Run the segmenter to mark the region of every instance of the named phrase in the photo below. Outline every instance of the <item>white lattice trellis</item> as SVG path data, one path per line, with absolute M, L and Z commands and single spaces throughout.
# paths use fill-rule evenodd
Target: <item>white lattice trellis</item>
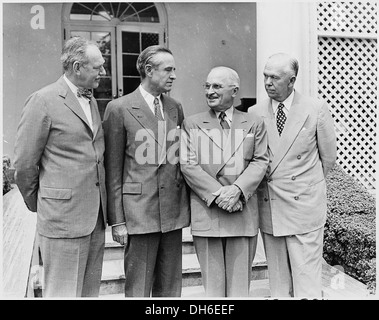
M 337 149 L 338 163 L 343 167 L 345 171 L 353 176 L 369 189 L 375 188 L 375 143 L 377 91 L 377 41 L 375 37 L 377 31 L 376 8 L 376 3 L 349 3 L 320 3 L 318 7 L 318 89 L 319 97 L 328 101 L 335 123 L 337 138 Z

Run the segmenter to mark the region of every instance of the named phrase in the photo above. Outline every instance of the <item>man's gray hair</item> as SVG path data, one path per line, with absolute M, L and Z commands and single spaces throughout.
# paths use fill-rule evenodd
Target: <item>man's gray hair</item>
M 227 77 L 229 81 L 229 84 L 238 87 L 240 87 L 240 79 L 238 73 L 233 69 L 228 67 L 222 66 L 217 66 L 219 67 L 215 67 L 210 71 L 215 70 L 221 70 L 227 73 Z
M 299 64 L 297 59 L 294 57 L 286 53 L 277 53 L 270 56 L 269 59 L 274 58 L 278 59 L 279 58 L 288 61 L 288 65 L 293 72 L 296 77 L 297 77 L 299 68 Z
M 158 63 L 154 58 L 157 54 L 161 52 L 168 53 L 172 55 L 173 55 L 171 51 L 167 48 L 163 46 L 159 45 L 154 45 L 148 47 L 142 51 L 138 57 L 136 65 L 136 67 L 142 79 L 146 78 L 145 65 L 150 64 L 154 67 L 156 67 Z
M 88 64 L 88 59 L 86 51 L 89 46 L 97 46 L 96 42 L 90 41 L 82 37 L 73 37 L 66 41 L 63 47 L 61 57 L 60 59 L 63 67 L 64 71 L 67 71 L 71 69 L 74 62 L 77 61 L 82 65 Z

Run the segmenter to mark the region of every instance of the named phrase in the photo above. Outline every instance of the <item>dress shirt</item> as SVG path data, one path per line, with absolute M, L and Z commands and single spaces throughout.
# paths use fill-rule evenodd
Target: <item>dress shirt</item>
M 294 98 L 294 89 L 292 92 L 283 102 L 279 102 L 275 100 L 272 100 L 272 103 L 273 111 L 276 119 L 279 104 L 282 103 L 284 106 L 283 110 L 287 118 Z
M 234 106 L 232 105 L 230 108 L 224 111 L 226 115 L 225 119 L 229 125 L 230 129 L 232 125 L 232 122 Z M 221 111 L 215 111 L 216 116 L 220 122 L 220 117 Z
M 161 95 L 160 95 L 156 97 L 151 94 L 148 92 L 140 85 L 139 88 L 141 94 L 152 112 L 155 116 L 155 110 L 154 99 L 157 98 L 158 98 L 159 103 L 162 116 L 164 120 L 164 116 L 163 107 L 161 100 Z
M 90 127 L 93 132 L 93 124 L 91 112 L 90 102 L 87 98 L 83 97 L 78 97 L 77 95 L 78 87 L 76 86 L 64 75 L 63 77 L 69 87 L 74 94 L 83 110 L 86 117 L 88 121 Z

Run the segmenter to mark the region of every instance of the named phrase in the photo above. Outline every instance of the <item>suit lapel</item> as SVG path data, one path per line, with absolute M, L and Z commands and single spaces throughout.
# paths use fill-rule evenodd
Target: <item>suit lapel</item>
M 126 107 L 128 110 L 135 119 L 139 122 L 142 127 L 146 129 L 148 133 L 152 136 L 158 144 L 158 128 L 157 121 L 154 115 L 151 111 L 145 100 L 142 96 L 138 88 L 137 88 L 132 95 L 131 106 Z
M 101 122 L 100 113 L 99 113 L 96 100 L 92 97 L 90 101 L 91 112 L 93 127 L 93 137 L 95 138 L 99 129 Z
M 222 150 L 223 150 L 222 137 L 218 133 L 218 132 L 222 133 L 222 128 L 219 121 L 216 116 L 215 112 L 213 110 L 209 110 L 209 112 L 205 114 L 204 118 L 201 124 L 201 126 L 198 126 L 201 131 L 205 133 L 214 144 Z
M 217 172 L 221 171 L 234 155 L 246 137 L 251 125 L 247 120 L 243 113 L 235 109 L 234 108 L 232 123 L 228 138 L 228 141 L 223 152 L 223 160 L 221 165 Z
M 176 130 L 178 122 L 178 112 L 176 106 L 169 102 L 169 100 L 165 98 L 165 95 L 162 95 L 162 100 L 164 116 L 165 121 L 166 125 L 166 136 L 170 134 L 171 135 L 172 130 Z M 174 142 L 174 140 L 170 139 L 170 141 L 167 141 L 167 144 L 166 148 L 169 149 L 170 147 Z M 170 138 L 174 138 L 172 137 L 170 136 Z
M 270 173 L 274 172 L 277 167 L 289 150 L 294 142 L 298 134 L 303 126 L 309 115 L 308 111 L 305 105 L 301 106 L 300 102 L 301 98 L 300 94 L 295 92 L 295 97 L 286 121 L 282 134 L 280 138 L 276 138 L 277 143 L 274 144 L 273 157 Z M 276 140 L 272 140 L 268 142 L 270 143 Z M 276 124 L 275 126 L 276 131 L 277 133 Z
M 93 134 L 87 118 L 78 100 L 75 96 L 74 94 L 68 86 L 66 82 L 63 78 L 63 76 L 58 80 L 59 90 L 59 94 L 64 100 L 64 104 L 82 120 L 87 126 L 92 135 Z M 93 113 L 92 111 L 91 109 L 91 113 Z M 92 105 L 91 108 L 92 110 Z M 95 136 L 94 134 L 93 137 Z

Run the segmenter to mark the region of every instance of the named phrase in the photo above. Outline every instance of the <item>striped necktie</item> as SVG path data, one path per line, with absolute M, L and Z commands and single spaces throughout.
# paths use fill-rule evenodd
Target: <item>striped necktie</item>
M 162 115 L 160 106 L 158 98 L 155 98 L 154 101 L 154 109 L 155 117 L 156 117 L 158 121 L 164 121 L 164 119 Z
M 224 131 L 227 133 L 228 132 L 224 130 L 226 129 L 230 129 L 230 127 L 228 123 L 225 118 L 226 118 L 226 116 L 225 112 L 221 112 L 219 116 L 220 120 L 220 124 Z

